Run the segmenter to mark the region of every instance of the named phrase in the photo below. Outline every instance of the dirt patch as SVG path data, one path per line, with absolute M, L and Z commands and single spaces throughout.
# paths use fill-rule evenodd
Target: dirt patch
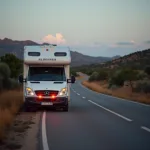
M 97 92 L 105 94 L 110 95 L 121 98 L 128 99 L 126 100 L 131 100 L 147 104 L 150 104 L 150 94 L 138 93 L 136 93 L 132 92 L 131 88 L 124 87 L 118 88 L 114 88 L 116 89 L 111 90 L 107 88 L 108 86 L 108 85 L 106 81 L 98 82 L 93 82 L 83 81 L 82 84 L 83 85 L 92 90 Z
M 40 112 L 35 112 L 31 113 L 21 112 L 21 113 L 17 115 L 15 120 L 14 120 L 12 124 L 8 129 L 8 130 L 5 135 L 4 140 L 1 141 L 0 146 L 0 150 L 35 150 L 37 149 L 37 135 L 39 126 L 40 116 Z

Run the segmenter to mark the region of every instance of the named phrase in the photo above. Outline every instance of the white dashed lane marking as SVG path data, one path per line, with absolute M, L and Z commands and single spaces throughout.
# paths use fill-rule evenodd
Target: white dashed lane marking
M 142 126 L 141 129 L 146 130 L 144 131 L 150 132 L 150 129 L 144 126 Z
M 88 100 L 89 102 L 107 111 L 125 120 L 131 122 L 132 120 L 117 113 L 106 108 L 90 100 Z

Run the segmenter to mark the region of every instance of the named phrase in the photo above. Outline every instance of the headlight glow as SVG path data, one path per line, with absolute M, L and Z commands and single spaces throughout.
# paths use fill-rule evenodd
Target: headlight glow
M 61 96 L 65 96 L 67 93 L 67 88 L 62 88 L 59 93 L 58 95 Z
M 33 90 L 31 88 L 27 87 L 26 90 L 26 94 L 29 96 L 33 96 L 34 94 Z

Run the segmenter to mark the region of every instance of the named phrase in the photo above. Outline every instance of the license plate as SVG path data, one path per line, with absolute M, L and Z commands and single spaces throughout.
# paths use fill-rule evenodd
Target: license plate
M 53 105 L 53 103 L 49 102 L 42 102 L 41 105 Z

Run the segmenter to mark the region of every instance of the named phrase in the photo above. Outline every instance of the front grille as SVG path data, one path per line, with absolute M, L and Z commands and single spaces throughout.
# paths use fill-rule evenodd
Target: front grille
M 38 90 L 36 91 L 35 92 L 35 93 L 38 97 L 39 95 L 42 96 L 53 96 L 53 95 L 57 96 L 59 91 L 45 90 Z

